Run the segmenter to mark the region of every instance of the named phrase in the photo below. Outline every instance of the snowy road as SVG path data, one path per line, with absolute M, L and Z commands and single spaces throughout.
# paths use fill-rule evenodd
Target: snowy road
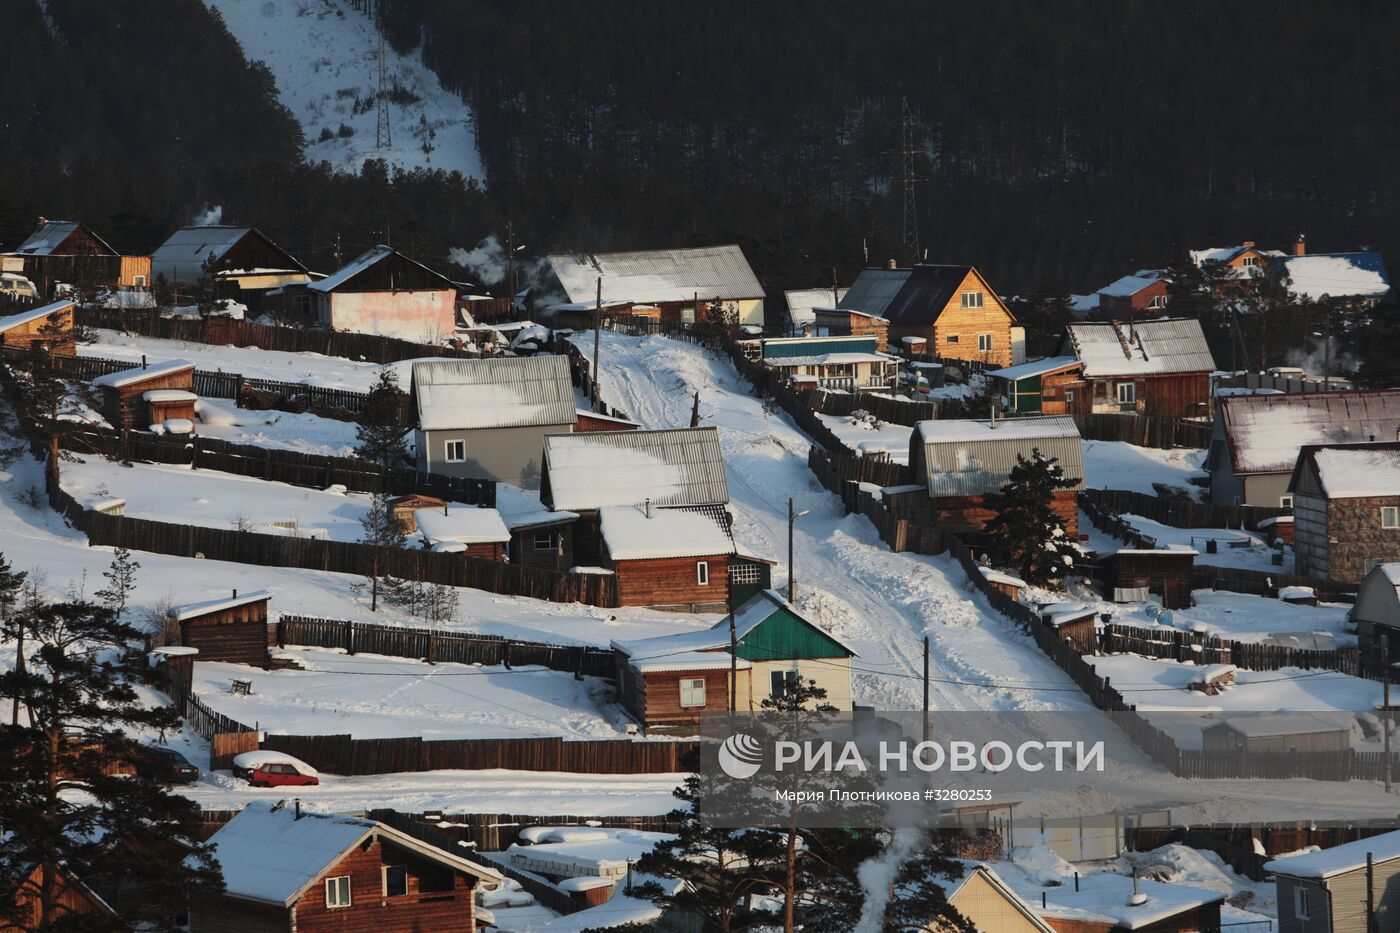
M 755 398 L 727 359 L 687 343 L 661 337 L 632 338 L 605 332 L 602 343 L 602 397 L 651 429 L 689 425 L 693 390 L 700 389 L 702 423 L 719 427 L 735 518 L 734 533 L 739 544 L 781 563 L 775 582 L 786 574 L 788 496 L 803 515 L 797 521 L 795 541 L 799 605 L 815 619 L 858 647 L 853 688 L 857 702 L 888 710 L 921 708 L 922 637 L 931 638 L 933 706 L 939 709 L 1091 709 L 1088 699 L 1027 637 L 983 602 L 951 559 L 891 553 L 865 518 L 845 515 L 839 500 L 818 484 L 805 463 L 810 441 L 783 413 Z M 592 349 L 592 333 L 574 337 L 588 356 Z

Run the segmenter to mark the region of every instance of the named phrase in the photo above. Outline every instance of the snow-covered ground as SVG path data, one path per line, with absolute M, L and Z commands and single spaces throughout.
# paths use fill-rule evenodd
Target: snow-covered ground
M 1204 475 L 1201 465 L 1205 455 L 1205 450 L 1183 449 L 1163 450 L 1141 447 L 1122 442 L 1085 440 L 1082 445 L 1085 464 L 1085 485 L 1090 488 L 1131 490 L 1155 495 L 1153 483 L 1162 483 L 1190 490 L 1197 489 L 1188 482 L 1191 477 Z
M 199 435 L 269 449 L 280 449 L 325 456 L 352 456 L 356 443 L 356 423 L 320 417 L 309 413 L 296 413 L 277 411 L 259 411 L 236 408 L 233 400 L 200 399 L 196 404 Z
M 249 60 L 262 60 L 274 74 L 280 99 L 304 128 L 306 157 L 313 161 L 328 161 L 340 169 L 355 170 L 367 159 L 383 159 L 406 170 L 420 167 L 460 172 L 465 176 L 483 179 L 472 112 L 460 96 L 447 91 L 416 51 L 402 57 L 385 44 L 390 87 L 401 87 L 419 100 L 408 104 L 390 103 L 391 147 L 376 149 L 377 112 L 373 103 L 379 88 L 378 35 L 369 16 L 335 0 L 210 0 L 210 5 L 218 10 Z M 354 131 L 347 137 L 338 136 L 341 125 Z M 354 113 L 357 98 L 370 106 Z M 327 128 L 333 136 L 320 139 Z
M 913 429 L 907 426 L 883 421 L 876 423 L 847 416 L 817 414 L 818 418 L 827 426 L 846 447 L 862 455 L 880 452 L 888 453 L 892 462 L 907 463 L 909 458 L 909 447 Z
M 1159 627 L 1182 631 L 1194 631 L 1240 642 L 1265 642 L 1276 636 L 1298 647 L 1324 649 L 1355 646 L 1356 642 L 1354 627 L 1347 623 L 1349 605 L 1325 603 L 1315 607 L 1291 604 L 1274 598 L 1216 590 L 1195 590 L 1193 594 L 1194 606 L 1163 614 L 1157 607 L 1139 603 L 1114 603 L 1101 599 L 1087 599 L 1077 592 L 1076 598 L 1093 604 L 1099 612 L 1111 614 L 1113 622 L 1148 628 Z
M 1119 517 L 1140 532 L 1153 538 L 1161 548 L 1176 546 L 1195 549 L 1198 553 L 1196 564 L 1284 574 L 1293 574 L 1294 559 L 1292 547 L 1283 547 L 1283 564 L 1277 567 L 1272 561 L 1274 550 L 1259 534 L 1241 530 L 1204 528 L 1179 528 L 1163 524 L 1149 518 L 1128 513 Z M 1125 545 L 1094 528 L 1081 513 L 1081 528 L 1091 534 L 1090 546 L 1101 553 L 1111 553 Z M 1216 553 L 1208 553 L 1208 541 L 1216 542 Z M 1110 551 L 1101 550 L 1109 542 L 1113 543 Z
M 627 715 L 606 697 L 611 688 L 595 678 L 576 679 L 570 674 L 534 666 L 492 667 L 426 662 L 368 654 L 349 655 L 329 649 L 291 648 L 305 670 L 264 671 L 222 662 L 195 663 L 194 690 L 212 708 L 250 726 L 258 723 L 267 732 L 298 735 L 349 734 L 358 739 L 419 735 L 431 739 L 561 736 L 568 738 L 623 738 Z M 234 678 L 252 681 L 251 695 L 231 695 L 228 688 Z

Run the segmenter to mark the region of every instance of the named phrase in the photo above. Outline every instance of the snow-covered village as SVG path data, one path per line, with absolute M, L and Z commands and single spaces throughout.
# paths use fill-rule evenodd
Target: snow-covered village
M 6 0 L 0 181 L 0 933 L 438 933 L 953 933 L 1400 933 L 1400 697 L 1400 301 L 1386 270 L 1400 259 L 1393 47 L 1400 9 L 1302 4 L 1249 30 L 1221 29 L 1216 5 L 1078 7 L 949 2 L 862 13 L 819 2 L 798 12 L 722 1 L 693 8 L 408 0 Z

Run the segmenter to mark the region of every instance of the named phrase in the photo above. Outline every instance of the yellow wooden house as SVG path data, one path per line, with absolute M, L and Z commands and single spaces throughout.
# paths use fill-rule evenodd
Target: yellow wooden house
M 889 322 L 889 342 L 895 350 L 909 343 L 905 337 L 927 340 L 926 353 L 938 358 L 975 361 L 994 366 L 1009 366 L 1024 361 L 1024 329 L 1017 325 L 1014 316 L 977 270 L 971 265 L 925 264 L 916 265 L 899 291 L 891 301 L 884 315 Z

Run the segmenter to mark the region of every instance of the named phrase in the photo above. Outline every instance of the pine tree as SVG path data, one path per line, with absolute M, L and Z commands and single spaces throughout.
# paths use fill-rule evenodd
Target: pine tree
M 371 591 L 371 610 L 376 612 L 381 590 L 387 590 L 391 595 L 402 587 L 402 583 L 382 571 L 388 553 L 406 548 L 407 541 L 403 524 L 395 514 L 388 494 L 380 493 L 372 497 L 371 506 L 362 519 L 363 542 L 372 548 L 371 557 L 372 565 L 366 579 Z
M 59 372 L 50 344 L 56 344 L 68 338 L 56 315 L 51 315 L 38 332 L 46 338 L 32 345 L 27 368 L 20 376 L 19 413 L 23 426 L 48 452 L 47 479 L 56 489 L 60 476 L 60 460 L 72 458 L 63 450 L 63 439 L 87 429 L 84 414 L 84 389 L 70 385 Z
M 386 490 L 390 471 L 402 463 L 407 454 L 406 437 L 411 428 L 405 421 L 404 393 L 400 390 L 394 370 L 384 367 L 369 392 L 356 430 L 357 444 L 355 456 L 377 463 L 385 470 Z
M 28 866 L 39 866 L 39 882 L 28 892 L 38 906 L 38 923 L 28 929 L 45 931 L 129 929 L 138 922 L 153 930 L 172 930 L 190 895 L 196 897 L 221 889 L 219 874 L 206 846 L 198 842 L 199 812 L 193 801 L 170 793 L 149 777 L 104 775 L 111 762 L 128 762 L 144 772 L 152 751 L 131 737 L 134 730 L 178 729 L 179 715 L 171 708 L 146 705 L 132 686 L 142 673 L 140 655 L 127 652 L 142 634 L 104 607 L 81 602 L 51 603 L 40 599 L 11 618 L 8 635 L 23 632 L 30 647 L 25 667 L 0 674 L 0 698 L 18 699 L 24 713 L 18 724 L 0 727 L 0 823 L 5 829 L 6 845 L 0 848 L 0 875 L 10 879 L 28 877 Z M 59 871 L 118 898 L 124 909 L 120 923 L 91 915 L 71 916 L 60 900 Z
M 118 620 L 123 619 L 131 596 L 136 586 L 136 571 L 140 569 L 140 563 L 131 559 L 129 551 L 123 547 L 117 547 L 114 552 L 113 560 L 103 575 L 107 582 L 106 586 L 94 594 L 101 604 L 112 611 Z
M 985 533 L 992 542 L 991 552 L 995 562 L 1017 567 L 1021 577 L 1030 583 L 1041 585 L 1057 582 L 1071 569 L 1078 550 L 1067 534 L 1062 520 L 1051 507 L 1055 491 L 1072 489 L 1080 479 L 1066 476 L 1055 457 L 1045 457 L 1036 447 L 1028 460 L 1020 454 L 1000 492 L 984 496 L 984 506 L 996 514 L 986 525 Z

